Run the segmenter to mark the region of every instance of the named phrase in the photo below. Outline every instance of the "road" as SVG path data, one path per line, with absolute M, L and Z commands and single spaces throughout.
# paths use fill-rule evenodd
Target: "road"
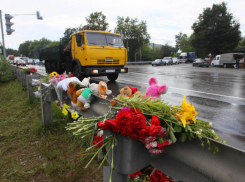
M 144 93 L 148 87 L 148 80 L 153 76 L 157 78 L 159 85 L 164 84 L 168 84 L 168 92 L 164 95 L 162 95 L 162 100 L 173 105 L 180 105 L 183 99 L 184 95 L 186 95 L 188 101 L 191 101 L 198 113 L 197 118 L 212 122 L 213 126 L 212 127 L 221 138 L 227 141 L 228 145 L 241 150 L 245 151 L 245 73 L 245 69 L 222 68 L 214 67 L 205 68 L 199 67 L 194 67 L 190 64 L 181 64 L 179 65 L 163 66 L 153 67 L 150 65 L 126 65 L 129 69 L 129 73 L 125 74 L 121 74 L 116 82 L 109 82 L 106 77 L 99 77 L 91 78 L 91 82 L 106 81 L 110 90 L 112 90 L 114 96 L 118 95 L 120 89 L 126 86 L 137 87 L 140 92 Z M 35 66 L 37 67 L 39 73 L 44 73 L 44 67 Z

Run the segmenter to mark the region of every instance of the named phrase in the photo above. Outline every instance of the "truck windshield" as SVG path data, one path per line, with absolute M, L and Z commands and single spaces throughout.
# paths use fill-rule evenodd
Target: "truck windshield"
M 186 59 L 186 56 L 180 56 L 177 58 L 182 59 Z
M 87 44 L 90 46 L 104 46 L 119 47 L 123 47 L 123 45 L 121 37 L 116 35 L 101 33 L 87 32 L 86 34 L 87 40 Z

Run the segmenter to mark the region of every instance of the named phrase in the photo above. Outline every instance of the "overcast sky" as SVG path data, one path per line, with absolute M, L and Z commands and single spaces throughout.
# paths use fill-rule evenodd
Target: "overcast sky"
M 89 1 L 81 0 L 0 0 L 0 9 L 2 9 L 5 44 L 6 48 L 18 49 L 20 43 L 22 43 L 27 40 L 38 40 L 44 37 L 53 41 L 58 41 L 63 35 L 65 28 L 70 28 L 77 27 L 81 24 L 86 25 L 85 17 L 96 11 L 101 11 L 106 17 L 110 29 L 114 30 L 116 26 L 117 16 L 136 18 L 147 22 L 147 29 L 151 37 L 150 41 L 159 44 L 163 44 L 167 43 L 174 46 L 175 44 L 175 36 L 180 32 L 190 35 L 192 33 L 191 26 L 197 20 L 198 16 L 202 13 L 204 8 L 213 6 L 211 4 L 220 4 L 222 0 L 119 0 L 87 0 Z M 240 21 L 242 36 L 245 36 L 245 0 L 226 0 L 227 5 L 232 15 Z M 4 15 L 9 14 L 14 15 L 14 18 L 10 21 L 15 24 L 11 28 L 16 30 L 10 35 L 6 34 L 5 20 Z M 43 20 L 37 20 L 36 11 L 39 11 L 41 16 L 43 17 Z M 17 15 L 19 14 L 35 14 L 33 15 Z

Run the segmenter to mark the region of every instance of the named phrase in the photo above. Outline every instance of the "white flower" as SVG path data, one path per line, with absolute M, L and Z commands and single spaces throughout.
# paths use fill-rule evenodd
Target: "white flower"
M 209 122 L 209 126 L 212 126 L 212 122 Z
M 199 131 L 194 132 L 198 135 L 200 135 L 202 133 Z
M 202 132 L 204 130 L 200 129 L 198 129 Z
M 215 131 L 213 130 L 210 131 L 214 134 L 215 134 Z

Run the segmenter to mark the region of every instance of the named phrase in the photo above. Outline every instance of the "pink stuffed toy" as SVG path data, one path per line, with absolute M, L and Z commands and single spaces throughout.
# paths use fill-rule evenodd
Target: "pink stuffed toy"
M 157 81 L 155 77 L 151 77 L 153 78 L 150 78 L 149 83 L 150 87 L 147 89 L 146 94 L 144 98 L 149 97 L 147 96 L 151 96 L 151 100 L 158 99 L 156 100 L 161 101 L 161 94 L 165 94 L 167 92 L 168 88 L 166 84 L 164 84 L 160 86 L 157 85 Z

